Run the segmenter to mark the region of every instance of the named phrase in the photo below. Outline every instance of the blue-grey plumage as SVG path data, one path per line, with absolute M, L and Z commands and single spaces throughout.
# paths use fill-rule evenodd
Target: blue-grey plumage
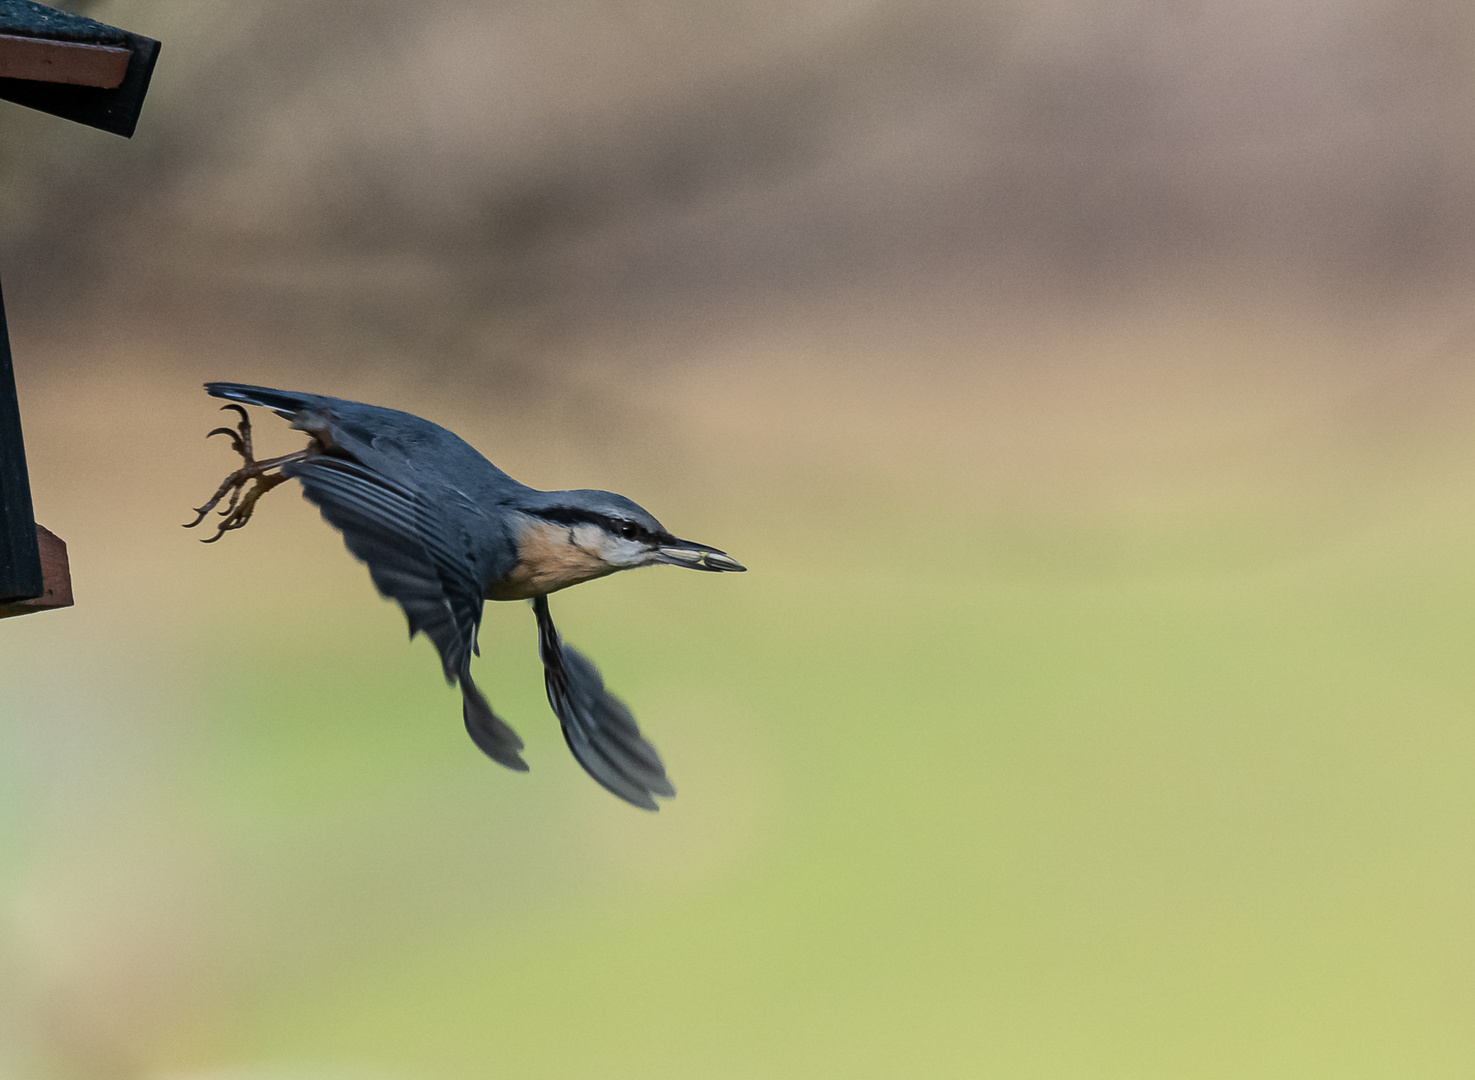
M 594 664 L 560 639 L 547 605 L 548 593 L 624 569 L 663 563 L 711 571 L 740 571 L 745 568 L 716 548 L 675 538 L 641 506 L 622 496 L 598 490 L 538 491 L 514 480 L 454 433 L 410 413 L 334 398 L 217 381 L 205 385 L 211 395 L 229 400 L 242 419 L 237 428 L 221 428 L 247 463 L 228 478 L 190 525 L 197 525 L 228 493 L 231 497 L 213 540 L 247 523 L 260 496 L 288 478 L 300 481 L 305 496 L 343 536 L 348 550 L 366 564 L 377 589 L 404 609 L 412 635 L 424 632 L 438 650 L 446 679 L 462 687 L 464 723 L 473 741 L 490 757 L 513 770 L 526 771 L 520 737 L 494 713 L 469 673 L 485 599 L 533 601 L 548 696 L 573 755 L 595 780 L 622 799 L 649 810 L 658 809 L 655 798 L 675 795 L 656 750 L 643 738 L 626 705 L 607 691 Z M 271 409 L 311 436 L 309 447 L 265 462 L 255 460 L 245 403 Z

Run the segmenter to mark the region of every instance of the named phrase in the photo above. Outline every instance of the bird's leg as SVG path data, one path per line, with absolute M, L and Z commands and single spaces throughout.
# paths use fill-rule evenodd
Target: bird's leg
M 198 526 L 229 492 L 230 497 L 215 534 L 202 542 L 215 542 L 226 532 L 241 528 L 249 521 L 257 501 L 268 491 L 288 479 L 278 471 L 284 464 L 305 459 L 314 452 L 314 447 L 274 458 L 259 461 L 254 458 L 250 420 L 245 409 L 237 404 L 222 406 L 222 410 L 234 410 L 240 414 L 241 420 L 237 428 L 221 427 L 208 432 L 206 438 L 222 433 L 231 439 L 233 449 L 244 458 L 244 465 L 227 477 L 214 494 L 203 506 L 195 509 L 197 518 L 183 527 L 190 528 Z

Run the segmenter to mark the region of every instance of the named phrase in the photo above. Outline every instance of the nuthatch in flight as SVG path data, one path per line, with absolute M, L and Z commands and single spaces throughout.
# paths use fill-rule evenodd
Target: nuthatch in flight
M 642 735 L 626 705 L 610 693 L 592 662 L 562 642 L 550 616 L 547 594 L 618 571 L 662 563 L 708 571 L 743 571 L 744 567 L 719 549 L 674 537 L 647 511 L 621 495 L 595 490 L 539 491 L 515 481 L 455 434 L 405 412 L 327 397 L 217 381 L 204 386 L 210 395 L 273 410 L 312 439 L 305 449 L 276 458 L 255 460 L 248 414 L 238 403 L 222 407 L 241 413 L 239 426 L 210 432 L 229 436 L 246 464 L 230 475 L 187 527 L 195 527 L 228 493 L 230 497 L 212 541 L 247 524 L 258 498 L 287 479 L 300 480 L 304 495 L 342 535 L 349 551 L 366 564 L 378 591 L 404 609 L 412 635 L 424 632 L 440 654 L 445 678 L 462 689 L 464 723 L 474 743 L 492 759 L 513 770 L 526 771 L 520 736 L 494 713 L 469 674 L 485 600 L 531 600 L 536 615 L 546 691 L 571 752 L 588 773 L 611 793 L 639 807 L 656 811 L 655 797 L 675 796 L 660 757 Z

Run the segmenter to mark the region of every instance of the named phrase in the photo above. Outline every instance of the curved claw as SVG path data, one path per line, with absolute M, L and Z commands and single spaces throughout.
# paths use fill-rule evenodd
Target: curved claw
M 238 404 L 228 404 L 221 407 L 221 411 L 234 411 L 241 417 L 237 427 L 219 427 L 206 434 L 207 439 L 217 434 L 224 434 L 231 438 L 234 449 L 250 462 L 254 456 L 251 423 L 246 409 Z
M 231 441 L 234 451 L 245 457 L 250 457 L 246 447 L 238 432 L 233 428 L 221 427 L 211 431 L 205 436 L 207 439 L 216 435 L 226 435 Z
M 219 513 L 222 518 L 214 535 L 204 539 L 203 543 L 216 543 L 226 532 L 242 528 L 251 518 L 255 504 L 262 495 L 287 479 L 280 471 L 283 465 L 307 457 L 313 448 L 261 461 L 255 459 L 249 414 L 243 406 L 233 403 L 221 406 L 221 411 L 233 411 L 241 417 L 238 427 L 218 427 L 205 436 L 225 435 L 230 438 L 234 451 L 244 459 L 244 466 L 229 475 L 206 504 L 195 509 L 196 519 L 182 527 L 189 528 L 197 527 L 229 492 L 229 502 Z
M 184 524 L 184 528 L 193 528 L 200 524 L 208 513 L 218 504 L 227 490 L 238 484 L 237 474 L 232 474 L 210 500 L 200 507 L 193 508 L 197 516 L 194 521 Z M 234 488 L 238 494 L 239 488 Z
M 218 524 L 215 535 L 201 540 L 202 543 L 212 543 L 219 540 L 226 532 L 242 528 L 250 519 L 251 514 L 248 512 L 242 515 L 233 516 Z M 234 513 L 235 500 L 233 497 L 231 508 L 221 513 L 229 515 Z M 236 495 L 240 494 L 238 488 Z

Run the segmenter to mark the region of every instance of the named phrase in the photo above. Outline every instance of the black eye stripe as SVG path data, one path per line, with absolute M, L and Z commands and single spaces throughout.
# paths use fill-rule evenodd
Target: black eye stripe
M 631 539 L 650 539 L 651 533 L 637 523 L 622 519 L 615 518 L 592 511 L 565 507 L 556 507 L 533 511 L 535 515 L 551 523 L 568 526 L 581 525 L 592 525 L 600 528 L 613 535 Z

